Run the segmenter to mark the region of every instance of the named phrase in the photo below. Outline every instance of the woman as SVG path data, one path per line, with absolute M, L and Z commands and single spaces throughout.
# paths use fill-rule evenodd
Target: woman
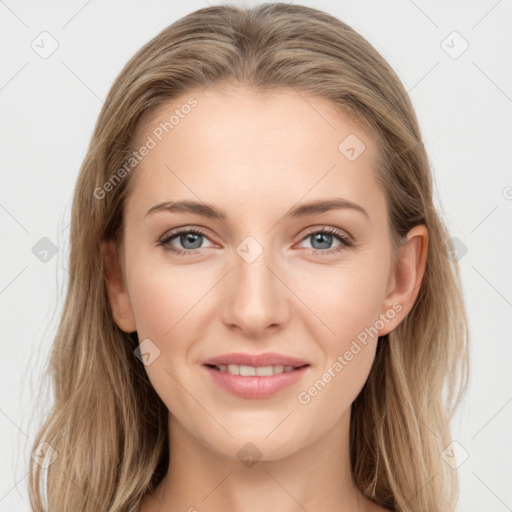
M 451 442 L 449 422 L 467 384 L 468 332 L 457 264 L 450 258 L 451 240 L 433 205 L 431 173 L 414 110 L 397 75 L 370 44 L 344 23 L 321 11 L 297 5 L 267 4 L 247 10 L 225 5 L 201 9 L 175 22 L 143 47 L 127 64 L 113 85 L 101 113 L 76 185 L 71 226 L 70 283 L 51 359 L 56 401 L 33 446 L 46 456 L 32 461 L 31 500 L 34 510 L 113 511 L 308 510 L 428 512 L 453 510 L 457 497 L 457 475 L 442 459 Z

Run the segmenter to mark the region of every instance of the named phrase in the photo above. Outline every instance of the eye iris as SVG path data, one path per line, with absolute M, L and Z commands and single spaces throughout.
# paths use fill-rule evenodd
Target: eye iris
M 202 235 L 197 233 L 188 233 L 180 235 L 180 242 L 183 246 L 184 248 L 189 249 L 196 249 L 200 247 L 202 239 Z M 189 242 L 193 244 L 197 244 L 196 245 L 191 247 L 186 245 Z
M 312 244 L 313 248 L 318 249 L 328 249 L 332 242 L 332 235 L 325 233 L 317 233 L 313 235 L 313 240 Z M 327 244 L 327 247 L 323 246 L 319 247 L 315 247 L 315 242 L 319 242 L 321 244 Z M 327 237 L 327 241 L 325 240 Z

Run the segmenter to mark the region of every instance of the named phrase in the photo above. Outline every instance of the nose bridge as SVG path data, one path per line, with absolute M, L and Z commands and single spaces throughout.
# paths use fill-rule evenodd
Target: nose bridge
M 252 236 L 248 236 L 235 248 L 234 263 L 234 268 L 231 274 L 229 297 L 225 311 L 225 322 L 231 325 L 236 324 L 245 331 L 253 335 L 269 326 L 280 324 L 285 321 L 287 308 L 284 287 L 274 274 L 275 258 L 269 245 L 265 246 Z M 268 244 L 270 237 L 265 239 Z

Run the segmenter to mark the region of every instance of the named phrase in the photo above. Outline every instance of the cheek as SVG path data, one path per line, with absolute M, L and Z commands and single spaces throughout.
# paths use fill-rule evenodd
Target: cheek
M 309 280 L 295 280 L 295 288 L 299 297 L 305 297 L 305 302 L 313 314 L 309 316 L 316 327 L 317 335 L 326 341 L 331 350 L 342 350 L 355 337 L 366 328 L 372 326 L 378 318 L 382 303 L 384 286 L 383 277 L 375 267 L 370 271 L 366 270 L 373 267 L 368 264 L 355 264 L 317 270 L 309 273 Z
M 297 395 L 297 401 L 300 405 L 298 413 L 302 414 L 304 428 L 310 428 L 310 435 L 315 435 L 316 430 L 322 432 L 338 422 L 343 415 L 347 414 L 355 400 L 361 391 L 368 377 L 375 356 L 376 340 L 365 345 L 353 346 L 349 349 L 350 359 L 347 358 L 347 352 L 341 353 L 328 362 L 327 366 L 316 375 Z
M 185 266 L 174 266 L 163 264 L 160 261 L 156 264 L 147 258 L 148 264 L 144 265 L 141 258 L 136 261 L 132 274 L 130 285 L 130 298 L 136 319 L 139 336 L 162 341 L 172 336 L 173 331 L 180 327 L 182 322 L 187 320 L 190 311 L 211 288 L 208 277 L 199 275 L 197 271 L 189 269 Z
M 333 410 L 333 415 L 348 408 L 360 391 L 366 381 L 372 365 L 378 340 L 379 318 L 383 296 L 384 276 L 375 266 L 367 265 L 347 266 L 343 268 L 331 269 L 323 275 L 317 273 L 314 280 L 315 286 L 310 286 L 307 303 L 315 314 L 310 316 L 311 320 L 310 327 L 313 337 L 318 340 L 323 356 L 320 366 L 314 376 L 314 381 L 306 383 L 313 386 L 310 390 L 304 389 L 307 395 L 305 400 L 314 399 L 317 406 L 327 407 L 330 402 L 338 405 Z M 322 398 L 315 398 L 321 394 Z
M 152 385 L 169 410 L 189 410 L 194 409 L 187 394 L 184 394 L 180 385 L 183 375 L 178 373 L 187 370 L 182 364 L 187 353 L 193 335 L 194 315 L 198 314 L 200 303 L 194 306 L 205 292 L 206 284 L 202 287 L 200 280 L 196 279 L 194 273 L 186 270 L 185 266 L 173 268 L 169 265 L 152 262 L 149 257 L 144 265 L 142 258 L 135 259 L 130 284 L 130 298 L 136 320 L 139 342 L 149 339 L 157 348 L 150 344 L 151 350 L 159 352 L 150 364 L 145 366 L 145 370 Z
M 305 414 L 309 414 L 311 418 L 320 417 L 327 423 L 336 421 L 340 415 L 348 410 L 366 382 L 374 360 L 378 339 L 378 323 L 382 297 L 382 276 L 362 270 L 363 266 L 357 267 L 339 269 L 337 273 L 330 269 L 330 273 L 323 278 L 317 274 L 315 281 L 316 286 L 310 288 L 308 296 L 308 304 L 315 313 L 310 329 L 323 354 L 320 364 L 309 381 L 305 382 L 297 398 Z M 318 324 L 317 317 L 323 321 Z

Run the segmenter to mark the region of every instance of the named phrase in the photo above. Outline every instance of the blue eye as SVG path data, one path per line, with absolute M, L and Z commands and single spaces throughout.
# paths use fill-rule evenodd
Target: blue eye
M 207 237 L 200 229 L 185 229 L 187 230 L 182 230 L 172 233 L 160 241 L 158 245 L 164 246 L 165 249 L 180 255 L 184 255 L 195 254 L 198 248 L 200 248 L 202 240 Z M 184 249 L 177 248 L 169 242 L 177 238 Z
M 209 240 L 204 232 L 196 228 L 192 229 L 183 229 L 172 232 L 159 241 L 158 245 L 171 252 L 177 255 L 186 256 L 197 254 L 201 248 L 204 239 Z M 342 232 L 334 228 L 325 227 L 311 232 L 301 239 L 302 242 L 311 237 L 312 241 L 311 254 L 317 256 L 326 255 L 336 253 L 353 245 L 351 239 Z M 176 238 L 183 248 L 177 247 L 170 242 Z M 329 247 L 333 244 L 333 239 L 337 239 L 340 244 L 333 248 Z
M 317 256 L 336 253 L 348 247 L 351 247 L 353 244 L 350 238 L 335 228 L 326 227 L 319 230 L 313 231 L 306 235 L 303 240 L 312 239 L 312 249 L 311 254 Z M 339 245 L 333 248 L 324 246 L 331 246 L 333 239 L 337 239 L 339 241 Z

